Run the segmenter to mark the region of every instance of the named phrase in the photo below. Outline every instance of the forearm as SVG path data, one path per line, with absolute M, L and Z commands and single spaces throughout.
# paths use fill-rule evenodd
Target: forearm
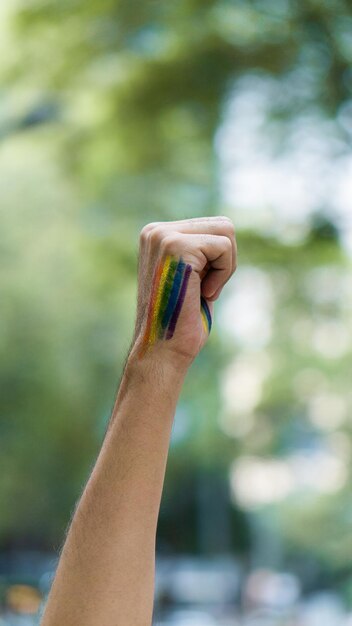
M 206 342 L 211 328 L 214 301 L 235 269 L 236 251 L 233 224 L 226 218 L 220 217 L 151 224 L 141 230 L 136 323 L 134 345 L 123 376 L 108 431 L 96 464 L 74 516 L 60 560 L 56 576 L 41 626 L 150 626 L 152 617 L 155 544 L 156 529 L 172 422 L 178 397 L 188 367 Z
M 43 622 L 43 626 L 106 626 L 149 626 L 152 619 L 155 536 L 172 422 L 178 397 L 187 368 L 181 360 L 155 357 L 140 360 L 132 355 L 127 363 L 104 444 L 75 514 L 66 542 Z

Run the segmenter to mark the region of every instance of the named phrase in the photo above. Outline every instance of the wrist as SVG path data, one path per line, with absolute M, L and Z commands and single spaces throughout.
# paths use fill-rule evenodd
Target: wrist
M 193 360 L 192 358 L 173 349 L 165 346 L 161 341 L 158 345 L 154 345 L 141 356 L 139 341 L 137 340 L 132 347 L 127 360 L 126 367 L 131 371 L 138 371 L 145 376 L 158 379 L 162 377 L 170 377 L 176 380 L 183 380 Z
M 126 362 L 111 420 L 111 425 L 114 421 L 114 416 L 124 401 L 132 400 L 137 408 L 137 414 L 141 411 L 147 414 L 152 406 L 156 406 L 156 412 L 164 415 L 165 411 L 173 420 L 176 404 L 191 360 L 182 355 L 173 355 L 163 349 L 155 347 L 140 358 L 140 351 L 136 342 L 131 349 Z M 151 420 L 155 420 L 154 413 Z

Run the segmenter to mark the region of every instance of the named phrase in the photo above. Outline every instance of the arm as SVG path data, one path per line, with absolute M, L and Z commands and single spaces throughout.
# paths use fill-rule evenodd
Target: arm
M 213 311 L 213 303 L 235 268 L 235 244 L 233 226 L 227 218 L 199 219 L 147 225 L 141 233 L 137 314 L 135 335 L 117 396 L 108 431 L 96 463 L 77 508 L 65 543 L 41 626 L 150 626 L 152 620 L 156 529 L 171 428 L 177 402 L 188 367 L 206 341 Z

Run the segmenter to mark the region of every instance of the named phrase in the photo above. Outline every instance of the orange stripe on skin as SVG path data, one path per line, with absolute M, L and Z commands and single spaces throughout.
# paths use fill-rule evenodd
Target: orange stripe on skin
M 148 311 L 147 322 L 140 351 L 140 357 L 142 357 L 145 353 L 149 344 L 149 340 L 153 317 L 154 308 L 158 292 L 158 289 L 163 270 L 163 263 L 164 262 L 160 261 L 155 270 L 152 287 L 152 291 Z

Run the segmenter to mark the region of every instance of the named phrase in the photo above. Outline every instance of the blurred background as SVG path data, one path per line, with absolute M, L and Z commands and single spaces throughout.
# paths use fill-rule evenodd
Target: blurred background
M 139 229 L 147 222 L 219 214 L 227 214 L 236 223 L 240 266 L 216 306 L 215 322 L 209 343 L 191 368 L 176 415 L 159 526 L 155 626 L 352 626 L 351 371 L 352 311 L 352 6 L 347 0 L 174 0 L 167 2 L 152 0 L 0 0 L 0 190 L 1 408 L 0 431 L 0 626 L 37 625 L 69 519 L 101 444 L 133 330 Z

